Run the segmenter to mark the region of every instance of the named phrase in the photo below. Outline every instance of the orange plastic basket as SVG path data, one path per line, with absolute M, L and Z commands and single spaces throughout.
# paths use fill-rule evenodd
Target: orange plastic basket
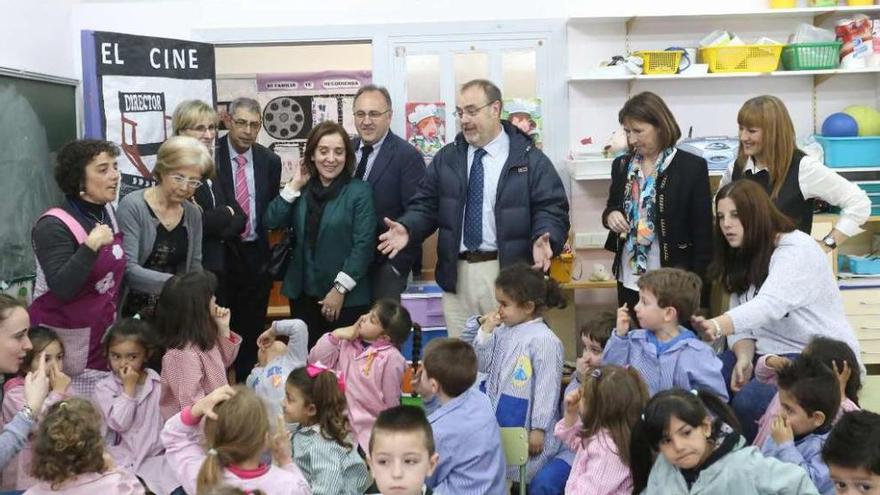
M 772 72 L 777 70 L 784 45 L 752 45 L 709 47 L 700 49 L 702 61 L 709 65 L 709 71 L 714 73 L 733 72 Z
M 642 58 L 644 62 L 643 69 L 644 74 L 674 74 L 678 72 L 682 51 L 671 50 L 667 51 L 638 51 L 634 54 Z

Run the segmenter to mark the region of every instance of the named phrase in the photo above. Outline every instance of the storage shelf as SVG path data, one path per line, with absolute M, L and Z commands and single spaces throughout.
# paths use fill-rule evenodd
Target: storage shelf
M 568 21 L 572 23 L 595 23 L 628 22 L 645 19 L 682 19 L 716 17 L 730 18 L 769 17 L 809 19 L 821 16 L 828 16 L 837 14 L 870 13 L 880 12 L 880 6 L 850 6 L 828 7 L 781 9 L 762 9 L 724 12 L 712 11 L 700 11 L 684 13 L 677 13 L 659 12 L 635 14 L 622 14 L 599 16 L 590 15 L 590 8 L 585 3 L 583 10 L 574 9 Z
M 880 68 L 868 68 L 866 69 L 851 70 L 837 69 L 793 71 L 751 72 L 711 73 L 696 75 L 666 74 L 648 75 L 600 76 L 570 76 L 569 83 L 604 81 L 660 80 L 692 80 L 738 78 L 769 77 L 793 77 L 816 76 L 826 76 L 860 74 L 880 74 Z
M 574 281 L 560 284 L 561 288 L 565 290 L 595 289 L 603 289 L 616 288 L 617 284 L 616 280 L 598 281 L 581 280 L 579 281 Z

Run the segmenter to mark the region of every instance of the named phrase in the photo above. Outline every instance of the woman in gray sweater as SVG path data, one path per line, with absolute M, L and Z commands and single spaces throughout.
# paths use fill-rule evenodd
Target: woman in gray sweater
M 858 341 L 845 316 L 840 291 L 827 256 L 816 241 L 796 228 L 793 222 L 776 208 L 763 188 L 753 181 L 739 180 L 722 187 L 716 196 L 716 260 L 713 268 L 725 289 L 731 294 L 730 308 L 726 313 L 711 319 L 695 318 L 694 324 L 712 339 L 726 336 L 733 350 L 722 353 L 723 371 L 734 398 L 732 404 L 742 423 L 745 436 L 751 442 L 757 431 L 756 421 L 760 418 L 775 393 L 775 387 L 757 382 L 752 376 L 756 359 L 765 354 L 798 356 L 813 336 L 818 335 L 845 342 L 859 355 Z
M 153 173 L 157 182 L 154 186 L 128 194 L 119 202 L 118 219 L 124 235 L 123 241 L 126 263 L 123 291 L 122 316 L 132 316 L 136 314 L 151 320 L 162 286 L 172 275 L 202 270 L 202 214 L 192 200 L 194 192 L 213 171 L 213 159 L 203 145 L 195 137 L 175 136 L 164 142 L 159 149 Z

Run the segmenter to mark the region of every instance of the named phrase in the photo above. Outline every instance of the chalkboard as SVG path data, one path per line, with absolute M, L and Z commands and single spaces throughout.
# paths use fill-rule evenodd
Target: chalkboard
M 31 242 L 31 229 L 38 216 L 47 209 L 60 203 L 63 197 L 54 180 L 53 173 L 56 155 L 61 146 L 77 137 L 75 85 L 38 79 L 28 76 L 20 77 L 0 70 L 0 281 L 9 282 L 34 275 L 35 267 Z

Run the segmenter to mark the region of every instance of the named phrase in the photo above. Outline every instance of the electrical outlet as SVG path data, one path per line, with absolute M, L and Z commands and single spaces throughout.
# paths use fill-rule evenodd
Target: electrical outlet
M 604 246 L 605 240 L 607 237 L 607 232 L 576 232 L 574 239 L 574 249 L 600 249 Z

